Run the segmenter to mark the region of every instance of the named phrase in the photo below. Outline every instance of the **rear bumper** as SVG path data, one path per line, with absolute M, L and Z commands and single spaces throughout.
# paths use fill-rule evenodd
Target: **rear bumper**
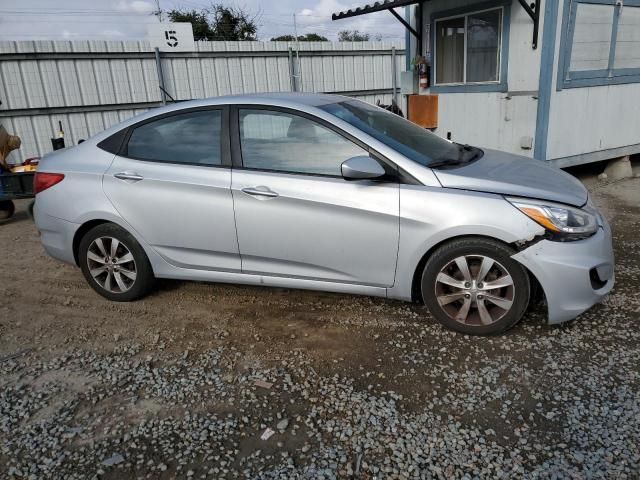
M 555 242 L 543 240 L 513 256 L 518 261 L 530 270 L 540 283 L 544 291 L 548 306 L 548 320 L 550 324 L 556 324 L 573 319 L 603 299 L 612 290 L 614 283 L 614 259 L 610 226 L 605 222 L 598 232 L 588 239 L 574 242 Z
M 41 242 L 46 252 L 52 257 L 70 264 L 76 265 L 73 250 L 73 239 L 76 232 L 80 225 L 48 215 L 38 208 L 38 203 L 36 202 L 34 208 L 34 221 L 40 234 Z

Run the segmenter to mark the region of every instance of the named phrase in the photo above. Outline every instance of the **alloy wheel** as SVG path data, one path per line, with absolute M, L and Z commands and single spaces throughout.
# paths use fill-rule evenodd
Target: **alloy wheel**
M 98 237 L 90 245 L 87 251 L 87 264 L 91 275 L 100 287 L 112 293 L 123 293 L 129 290 L 134 284 L 136 280 L 137 274 L 136 264 L 133 255 L 128 247 L 119 240 L 113 237 Z
M 487 256 L 479 255 L 466 255 L 455 258 L 442 268 L 436 278 L 435 293 L 438 303 L 444 312 L 452 319 L 464 325 L 490 325 L 498 321 L 508 313 L 514 303 L 515 295 L 514 281 L 511 275 L 503 265 Z

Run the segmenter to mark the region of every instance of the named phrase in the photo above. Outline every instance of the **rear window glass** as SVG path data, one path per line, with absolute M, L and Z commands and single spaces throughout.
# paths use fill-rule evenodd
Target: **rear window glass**
M 214 165 L 221 165 L 221 142 L 222 110 L 207 110 L 189 112 L 182 114 L 177 114 L 144 124 L 134 129 L 127 144 L 127 156 L 133 158 L 154 161 L 191 164 Z

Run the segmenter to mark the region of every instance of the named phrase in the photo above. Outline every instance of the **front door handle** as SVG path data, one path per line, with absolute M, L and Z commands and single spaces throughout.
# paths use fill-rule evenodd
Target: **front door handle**
M 144 177 L 136 173 L 128 172 L 122 172 L 114 174 L 114 177 L 117 178 L 121 180 L 138 182 L 144 179 Z
M 256 196 L 261 196 L 274 198 L 279 196 L 278 193 L 271 190 L 267 187 L 263 186 L 258 186 L 256 187 L 247 187 L 242 189 L 243 192 L 249 195 Z

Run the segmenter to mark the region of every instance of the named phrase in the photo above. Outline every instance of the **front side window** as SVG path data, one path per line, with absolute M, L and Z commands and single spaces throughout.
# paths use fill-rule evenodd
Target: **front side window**
M 222 164 L 221 157 L 221 142 L 222 110 L 205 110 L 173 115 L 149 122 L 135 128 L 131 134 L 127 146 L 127 156 L 132 158 L 153 161 L 201 165 L 218 166 Z
M 500 62 L 502 43 L 503 8 L 499 8 L 481 12 L 435 21 L 435 65 L 436 69 L 435 84 L 454 84 L 500 82 Z
M 343 162 L 355 156 L 368 155 L 367 151 L 335 132 L 307 118 L 288 113 L 259 109 L 241 109 L 239 114 L 242 160 L 244 168 L 319 175 L 341 176 L 341 166 Z

